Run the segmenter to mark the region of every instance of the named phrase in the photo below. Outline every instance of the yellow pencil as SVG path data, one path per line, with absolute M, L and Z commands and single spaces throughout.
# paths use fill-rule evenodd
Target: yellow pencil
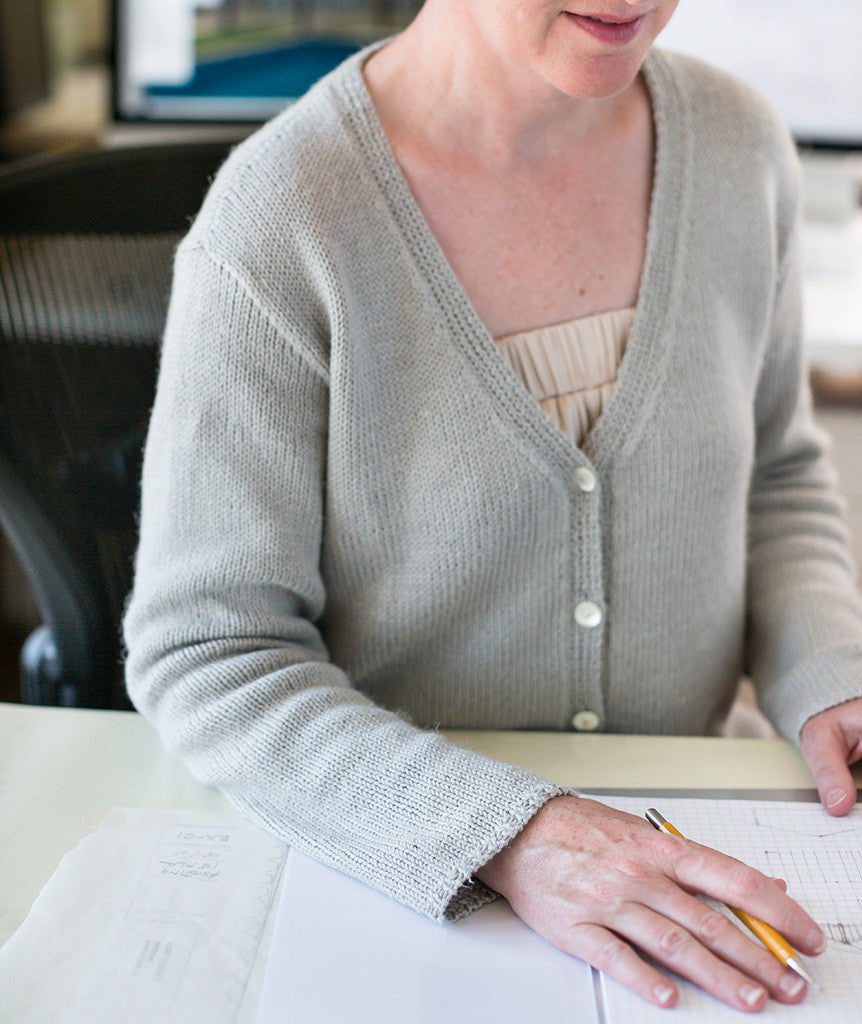
M 796 952 L 779 932 L 766 923 L 738 908 L 728 905 L 729 910 L 753 933 L 776 958 L 799 975 L 812 987 L 821 990 L 821 986 L 801 965 Z M 645 815 L 648 821 L 657 829 L 684 838 L 679 830 L 662 816 L 655 808 L 649 808 Z

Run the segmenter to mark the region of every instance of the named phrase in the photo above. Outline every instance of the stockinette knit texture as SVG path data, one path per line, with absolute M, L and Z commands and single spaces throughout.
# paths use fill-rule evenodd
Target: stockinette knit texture
M 862 614 L 823 438 L 812 425 L 804 378 L 796 243 L 797 171 L 792 144 L 774 115 L 748 89 L 693 61 L 653 50 L 645 65 L 658 136 L 648 247 L 636 315 L 612 401 L 579 450 L 548 420 L 505 364 L 435 241 L 389 148 L 362 78 L 359 54 L 231 154 L 178 253 L 158 391 L 145 458 L 140 550 L 126 624 L 129 693 L 169 747 L 262 828 L 434 918 L 454 918 L 493 897 L 473 875 L 562 786 L 453 745 L 439 727 L 569 730 L 578 711 L 591 710 L 607 732 L 705 733 L 723 716 L 742 670 L 752 674 L 765 712 L 792 738 L 810 714 L 862 693 Z M 584 490 L 578 468 L 594 472 L 596 488 Z

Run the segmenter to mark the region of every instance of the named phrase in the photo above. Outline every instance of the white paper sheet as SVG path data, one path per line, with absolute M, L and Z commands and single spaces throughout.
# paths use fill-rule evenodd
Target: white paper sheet
M 482 908 L 458 923 L 439 926 L 347 877 L 322 866 L 290 850 L 280 907 L 260 1004 L 258 1024 L 341 1024 L 496 1024 L 575 1020 L 579 1024 L 599 1024 L 591 970 L 558 951 L 522 924 L 502 900 Z
M 116 813 L 117 824 L 88 836 L 65 857 L 19 929 L 0 951 L 0 1021 L 26 1024 L 245 1024 L 254 1019 L 287 847 L 245 823 L 199 812 L 126 810 Z
M 437 926 L 363 886 L 290 851 L 257 1024 L 299 1021 L 313 1024 L 479 1024 L 523 1024 L 535 1021 L 616 1024 L 665 1024 L 669 1021 L 727 1024 L 748 1018 L 680 979 L 681 1001 L 673 1012 L 653 1007 L 601 975 L 594 986 L 591 971 L 535 936 L 500 901 L 451 926 Z M 859 1024 L 862 1012 L 862 811 L 834 820 L 815 803 L 621 797 L 596 798 L 639 815 L 653 804 L 688 837 L 713 846 L 786 880 L 792 895 L 822 924 L 830 940 L 826 953 L 807 964 L 824 987 L 796 1007 L 770 1003 L 760 1018 L 804 1024 Z
M 450 926 L 437 925 L 348 878 L 318 865 L 238 820 L 187 812 L 124 811 L 115 826 L 91 835 L 64 859 L 19 930 L 0 951 L 0 1022 L 16 1024 L 259 1024 L 447 1024 L 515 1024 L 546 1020 L 587 1024 L 656 1024 L 669 1021 L 669 1012 L 652 1007 L 550 946 L 524 926 L 501 900 Z M 821 923 L 829 938 L 827 952 L 807 964 L 824 987 L 799 1006 L 768 1005 L 763 1017 L 802 1024 L 858 1024 L 862 1002 L 862 810 L 835 820 L 816 804 L 726 800 L 600 797 L 637 815 L 653 804 L 686 834 L 787 880 L 792 895 Z M 723 1024 L 745 1018 L 682 981 L 682 998 L 673 1020 Z M 285 860 L 283 893 L 277 897 Z

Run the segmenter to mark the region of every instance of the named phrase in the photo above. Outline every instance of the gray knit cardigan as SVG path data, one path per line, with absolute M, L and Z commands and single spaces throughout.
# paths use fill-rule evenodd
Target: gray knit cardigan
M 560 786 L 454 746 L 437 727 L 562 730 L 590 721 L 608 732 L 704 734 L 722 716 L 742 670 L 753 675 L 765 713 L 790 738 L 813 712 L 862 694 L 862 618 L 831 473 L 810 417 L 802 357 L 796 244 L 797 172 L 791 142 L 770 111 L 748 90 L 695 62 L 653 50 L 645 65 L 659 141 L 647 252 L 636 317 L 612 402 L 579 450 L 544 415 L 503 361 L 421 215 L 387 144 L 354 57 L 233 153 L 179 250 L 158 391 L 146 453 L 140 548 L 126 626 L 129 693 L 169 747 L 263 828 L 436 919 L 456 917 L 492 896 L 472 875 Z

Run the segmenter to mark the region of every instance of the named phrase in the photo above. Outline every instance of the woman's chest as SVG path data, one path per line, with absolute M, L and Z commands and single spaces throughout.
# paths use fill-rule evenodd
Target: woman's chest
M 444 154 L 419 146 L 395 146 L 396 154 L 417 204 L 450 265 L 485 326 L 496 337 L 636 304 L 647 247 L 647 232 L 653 184 L 654 145 L 648 107 L 623 138 L 578 146 L 567 141 L 553 156 L 541 151 L 514 159 L 496 160 L 484 153 Z
M 549 185 L 519 181 L 489 181 L 467 176 L 457 181 L 437 181 L 416 187 L 418 202 L 451 267 L 489 332 L 496 337 L 636 304 L 645 255 L 649 200 L 647 183 L 620 182 L 585 188 L 565 181 Z

